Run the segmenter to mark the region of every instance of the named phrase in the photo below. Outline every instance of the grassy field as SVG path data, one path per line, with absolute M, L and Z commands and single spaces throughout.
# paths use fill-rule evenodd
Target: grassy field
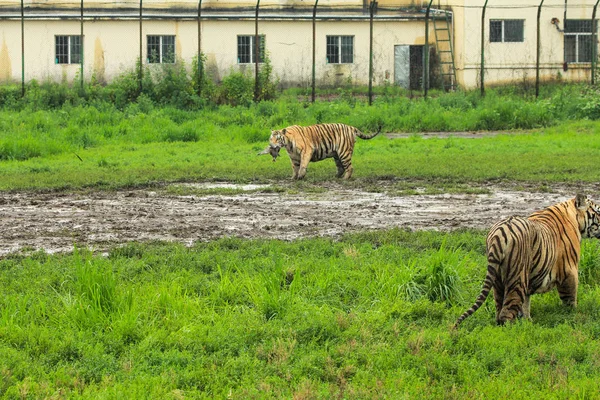
M 579 308 L 573 312 L 561 307 L 557 292 L 532 297 L 532 320 L 496 328 L 491 302 L 466 321 L 457 332 L 449 330 L 454 320 L 471 304 L 480 289 L 485 269 L 484 236 L 481 232 L 459 231 L 449 234 L 395 230 L 345 236 L 342 240 L 314 239 L 291 242 L 225 239 L 188 248 L 172 244 L 126 244 L 104 257 L 76 249 L 73 254 L 52 256 L 42 253 L 10 257 L 0 261 L 0 282 L 4 291 L 0 301 L 0 395 L 6 398 L 295 398 L 299 399 L 336 398 L 597 398 L 600 349 L 600 282 L 598 242 L 584 241 Z
M 456 318 L 474 302 L 485 274 L 485 232 L 460 230 L 448 233 L 393 230 L 348 235 L 339 240 L 319 238 L 293 241 L 224 239 L 190 247 L 169 243 L 126 243 L 102 255 L 76 248 L 72 253 L 52 255 L 39 251 L 10 255 L 0 260 L 0 398 L 175 398 L 293 398 L 297 399 L 366 398 L 516 398 L 599 398 L 600 362 L 600 243 L 583 241 L 578 309 L 563 309 L 556 292 L 532 297 L 532 320 L 496 328 L 492 301 L 488 303 L 455 331 L 449 330 Z M 292 172 L 286 155 L 275 162 L 255 154 L 266 146 L 271 128 L 320 122 L 345 122 L 371 132 L 382 122 L 386 132 L 446 131 L 512 129 L 514 134 L 480 138 L 423 139 L 416 135 L 403 139 L 378 138 L 357 143 L 354 160 L 355 175 L 346 185 L 376 190 L 378 180 L 394 181 L 395 194 L 409 194 L 416 186 L 439 192 L 480 190 L 486 183 L 525 185 L 542 190 L 550 183 L 599 183 L 600 107 L 595 91 L 575 86 L 545 89 L 540 101 L 497 88 L 482 99 L 473 93 L 455 93 L 426 100 L 411 100 L 380 91 L 373 108 L 343 91 L 338 101 L 309 104 L 292 91 L 285 99 L 245 107 L 215 106 L 189 110 L 158 106 L 143 95 L 132 103 L 85 100 L 52 103 L 43 92 L 28 91 L 28 99 L 6 101 L 0 108 L 0 190 L 45 190 L 118 189 L 184 181 L 287 182 Z M 336 174 L 333 161 L 311 164 L 306 183 L 292 187 L 299 191 L 318 190 Z
M 144 97 L 122 109 L 108 103 L 78 105 L 64 104 L 56 109 L 29 104 L 0 108 L 0 190 L 107 188 L 139 187 L 164 182 L 211 180 L 254 182 L 287 180 L 292 172 L 286 155 L 273 164 L 267 155 L 259 158 L 255 155 L 267 145 L 270 130 L 296 124 L 310 125 L 319 122 L 342 122 L 354 125 L 367 132 L 373 131 L 382 123 L 384 132 L 450 131 L 504 129 L 528 133 L 471 140 L 455 137 L 425 140 L 415 135 L 407 139 L 391 139 L 381 136 L 369 141 L 358 140 L 355 152 L 355 182 L 380 179 L 419 180 L 425 185 L 455 185 L 510 180 L 526 182 L 596 182 L 600 180 L 600 170 L 595 166 L 600 154 L 598 139 L 600 108 L 585 90 L 575 86 L 555 89 L 540 100 L 492 90 L 483 100 L 473 93 L 453 93 L 425 101 L 405 98 L 380 96 L 372 108 L 350 96 L 334 102 L 304 103 L 291 94 L 278 102 L 265 102 L 247 107 L 216 106 L 198 110 L 183 110 L 171 107 L 159 107 Z M 332 160 L 309 165 L 308 182 L 328 181 L 336 174 Z

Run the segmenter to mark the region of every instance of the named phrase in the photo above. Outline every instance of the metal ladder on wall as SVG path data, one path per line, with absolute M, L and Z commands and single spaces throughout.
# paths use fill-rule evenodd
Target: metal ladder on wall
M 451 25 L 448 11 L 440 10 L 439 13 L 443 13 L 444 19 L 441 21 L 436 18 L 432 18 L 433 22 L 436 41 L 436 48 L 439 58 L 439 64 L 442 87 L 447 91 L 456 90 L 457 86 L 456 72 L 452 39 L 450 27 Z

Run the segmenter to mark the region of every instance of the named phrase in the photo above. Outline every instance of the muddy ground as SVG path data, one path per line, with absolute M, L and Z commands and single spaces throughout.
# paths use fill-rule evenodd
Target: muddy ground
M 577 191 L 585 191 L 596 199 L 600 199 L 600 186 L 579 187 L 557 186 L 544 193 L 489 186 L 489 194 L 455 194 L 398 196 L 368 192 L 338 183 L 327 183 L 325 192 L 317 193 L 277 193 L 255 192 L 265 187 L 218 184 L 198 184 L 199 188 L 233 187 L 241 193 L 233 195 L 175 195 L 164 189 L 81 193 L 0 193 L 0 256 L 23 249 L 35 250 L 42 249 L 48 252 L 71 251 L 75 244 L 87 246 L 97 251 L 103 251 L 115 244 L 131 241 L 167 240 L 188 244 L 228 236 L 248 238 L 275 238 L 288 240 L 308 236 L 338 236 L 347 232 L 395 227 L 417 229 L 451 230 L 464 227 L 486 229 L 497 219 L 511 215 L 526 215 L 538 209 L 573 197 Z M 380 184 L 385 189 L 386 182 Z

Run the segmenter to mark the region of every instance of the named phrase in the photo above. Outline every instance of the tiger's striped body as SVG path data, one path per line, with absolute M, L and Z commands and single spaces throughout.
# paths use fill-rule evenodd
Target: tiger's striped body
M 281 147 L 285 147 L 290 157 L 293 170 L 293 179 L 301 179 L 305 177 L 308 164 L 328 158 L 334 158 L 338 170 L 337 177 L 350 178 L 353 172 L 351 160 L 353 153 L 356 136 L 365 139 L 371 139 L 381 131 L 381 126 L 375 134 L 366 135 L 356 128 L 345 124 L 319 124 L 306 127 L 295 125 L 279 130 L 272 131 L 269 147 L 259 154 L 271 154 L 275 160 Z
M 557 287 L 560 298 L 565 305 L 577 306 L 578 268 L 580 257 L 580 245 L 582 237 L 600 237 L 600 208 L 584 196 L 578 194 L 575 198 L 555 205 L 534 213 L 527 218 L 511 217 L 495 224 L 491 229 L 486 239 L 488 264 L 487 273 L 482 290 L 473 306 L 458 318 L 455 327 L 479 308 L 493 288 L 496 307 L 496 320 L 499 325 L 519 317 L 530 318 L 530 295 L 538 293 L 543 293 Z

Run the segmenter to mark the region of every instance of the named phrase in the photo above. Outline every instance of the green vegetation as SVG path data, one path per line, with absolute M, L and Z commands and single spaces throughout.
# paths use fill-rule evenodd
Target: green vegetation
M 320 122 L 345 122 L 368 132 L 383 124 L 385 132 L 436 130 L 455 131 L 465 130 L 534 128 L 526 135 L 505 135 L 474 140 L 452 137 L 444 139 L 422 139 L 418 136 L 391 140 L 382 135 L 368 142 L 359 140 L 355 152 L 355 182 L 367 184 L 370 179 L 420 180 L 431 193 L 441 190 L 460 190 L 469 184 L 510 179 L 524 182 L 599 181 L 600 170 L 595 165 L 600 149 L 596 136 L 600 125 L 594 120 L 600 116 L 599 96 L 591 89 L 580 86 L 549 87 L 540 101 L 504 89 L 490 90 L 483 100 L 475 93 L 451 93 L 428 100 L 408 99 L 390 88 L 379 88 L 382 92 L 372 108 L 354 96 L 343 96 L 337 101 L 311 104 L 300 100 L 292 90 L 276 102 L 267 101 L 247 106 L 208 106 L 198 109 L 184 109 L 161 105 L 143 92 L 132 103 L 108 102 L 102 96 L 90 98 L 67 95 L 78 91 L 64 86 L 32 85 L 23 100 L 11 97 L 9 88 L 0 86 L 0 98 L 4 101 L 0 116 L 0 190 L 102 188 L 134 187 L 165 182 L 208 180 L 223 180 L 240 182 L 287 181 L 292 171 L 285 157 L 274 164 L 268 158 L 255 156 L 266 144 L 271 129 L 296 124 L 308 125 Z M 309 165 L 308 182 L 328 181 L 336 174 L 332 160 Z M 100 92 L 121 93 L 127 85 L 119 81 L 113 85 L 99 88 Z M 175 93 L 173 88 L 160 90 L 155 93 Z M 402 191 L 409 194 L 413 188 L 407 187 Z M 165 82 L 177 81 L 173 76 Z
M 456 318 L 474 302 L 485 274 L 484 232 L 462 230 L 449 233 L 390 230 L 349 235 L 337 240 L 319 238 L 294 241 L 224 239 L 187 248 L 177 243 L 126 243 L 103 256 L 76 248 L 72 254 L 52 255 L 40 252 L 14 254 L 0 260 L 0 398 L 433 398 L 596 398 L 600 371 L 600 243 L 583 241 L 578 310 L 562 308 L 556 292 L 532 297 L 532 320 L 496 328 L 492 302 L 488 302 L 456 331 L 449 330 Z M 378 88 L 376 104 L 369 108 L 354 89 L 335 90 L 338 100 L 308 104 L 305 93 L 288 91 L 276 102 L 250 103 L 246 76 L 231 74 L 219 88 L 206 81 L 201 96 L 185 70 L 162 71 L 164 80 L 148 74 L 141 94 L 134 76 L 125 75 L 112 86 L 91 85 L 83 91 L 61 85 L 31 83 L 23 100 L 16 88 L 0 87 L 0 190 L 42 190 L 134 187 L 168 182 L 221 181 L 277 184 L 252 190 L 319 192 L 336 173 L 333 161 L 311 164 L 307 181 L 289 184 L 290 163 L 255 156 L 266 145 L 270 128 L 321 122 L 345 122 L 371 132 L 382 122 L 386 132 L 532 129 L 528 132 L 475 139 L 376 138 L 356 143 L 354 180 L 341 184 L 396 195 L 416 193 L 485 192 L 484 182 L 508 182 L 542 188 L 550 182 L 600 182 L 599 97 L 594 89 L 576 86 L 546 87 L 540 101 L 507 89 L 490 90 L 483 100 L 474 93 L 438 94 L 430 100 L 410 99 L 393 87 Z M 171 184 L 166 190 L 175 194 L 238 194 L 238 187 L 199 187 Z M 275 87 L 266 69 L 260 95 L 268 99 Z
M 0 397 L 157 398 L 527 398 L 595 398 L 600 377 L 600 322 L 599 242 L 584 241 L 579 308 L 573 312 L 561 306 L 556 292 L 532 297 L 532 320 L 504 327 L 495 326 L 492 301 L 483 307 L 456 331 L 449 330 L 456 318 L 471 305 L 479 291 L 485 272 L 484 233 L 464 230 L 449 234 L 393 230 L 350 235 L 340 240 L 316 239 L 291 241 L 224 239 L 187 248 L 173 244 L 129 244 L 113 249 L 106 258 L 77 249 L 70 255 L 48 255 L 42 252 L 8 257 L 0 262 L 0 282 L 4 291 L 0 299 Z

